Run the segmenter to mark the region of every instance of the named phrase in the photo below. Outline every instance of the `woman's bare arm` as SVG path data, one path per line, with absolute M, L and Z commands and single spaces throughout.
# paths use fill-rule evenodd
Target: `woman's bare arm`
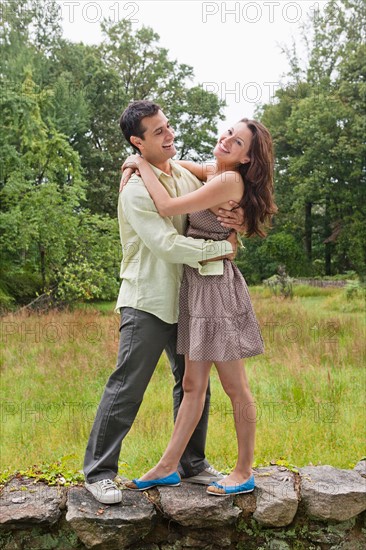
M 243 193 L 243 182 L 239 174 L 235 172 L 226 172 L 212 178 L 208 184 L 186 195 L 180 197 L 172 198 L 161 184 L 148 163 L 141 157 L 137 155 L 132 155 L 125 161 L 124 167 L 138 168 L 142 179 L 152 198 L 160 215 L 163 216 L 172 216 L 182 214 L 195 212 L 200 210 L 212 208 L 226 203 L 230 200 L 240 200 Z
M 201 181 L 207 181 L 208 175 L 213 173 L 215 167 L 214 163 L 198 163 L 191 161 L 182 160 L 178 160 L 174 162 L 176 162 L 180 165 L 185 168 L 198 178 Z

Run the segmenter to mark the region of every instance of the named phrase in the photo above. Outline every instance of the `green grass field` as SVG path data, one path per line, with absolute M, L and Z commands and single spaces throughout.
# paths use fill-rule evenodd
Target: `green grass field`
M 364 343 L 365 339 L 364 304 L 361 297 L 347 301 L 343 290 L 298 287 L 293 300 L 286 301 L 272 296 L 267 288 L 257 287 L 250 290 L 266 344 L 266 353 L 245 363 L 257 409 L 257 427 L 255 465 L 265 464 L 273 460 L 282 460 L 300 467 L 307 464 L 330 464 L 337 467 L 350 468 L 365 454 L 365 392 Z M 57 461 L 64 457 L 65 468 L 76 471 L 81 469 L 85 447 L 96 409 L 109 373 L 114 369 L 118 344 L 118 316 L 113 313 L 113 304 L 87 305 L 72 312 L 54 312 L 43 315 L 9 315 L 1 319 L 2 341 L 1 469 L 11 472 L 37 464 Z M 158 460 L 169 438 L 172 428 L 172 378 L 167 360 L 162 356 L 149 387 L 135 423 L 123 444 L 119 473 L 126 476 L 140 475 Z M 211 376 L 212 400 L 207 447 L 207 458 L 217 469 L 229 470 L 235 462 L 236 444 L 231 407 L 213 367 Z

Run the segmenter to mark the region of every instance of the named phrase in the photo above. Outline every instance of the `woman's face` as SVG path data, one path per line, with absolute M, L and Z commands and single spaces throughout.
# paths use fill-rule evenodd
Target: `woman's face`
M 251 146 L 252 133 L 245 122 L 239 122 L 221 135 L 214 149 L 214 154 L 217 159 L 232 167 L 249 162 L 250 159 L 248 154 Z

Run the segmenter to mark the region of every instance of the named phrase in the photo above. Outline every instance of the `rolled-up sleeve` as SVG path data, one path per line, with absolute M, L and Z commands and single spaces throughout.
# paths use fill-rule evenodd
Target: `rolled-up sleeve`
M 203 267 L 200 262 L 224 255 L 231 254 L 233 250 L 231 244 L 227 241 L 213 241 L 188 237 L 179 234 L 168 217 L 163 218 L 158 213 L 152 200 L 145 187 L 138 182 L 136 178 L 131 180 L 120 194 L 118 206 L 128 222 L 144 244 L 156 257 L 170 263 L 186 264 L 194 268 L 200 269 L 201 275 L 218 274 L 222 269 L 222 262 L 211 262 Z

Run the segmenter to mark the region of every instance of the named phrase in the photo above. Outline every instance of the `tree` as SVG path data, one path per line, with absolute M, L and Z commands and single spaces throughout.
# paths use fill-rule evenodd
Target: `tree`
M 169 59 L 168 50 L 158 45 L 159 37 L 151 28 L 143 27 L 134 31 L 130 21 L 124 20 L 115 24 L 106 20 L 102 26 L 104 40 L 96 52 L 98 67 L 89 78 L 88 84 L 85 89 L 94 110 L 91 119 L 88 141 L 91 149 L 86 157 L 89 161 L 85 167 L 90 185 L 88 189 L 88 204 L 94 212 L 107 212 L 111 215 L 115 215 L 116 194 L 120 167 L 131 149 L 123 138 L 119 126 L 120 115 L 129 102 L 138 99 L 149 99 L 157 102 L 168 115 L 176 133 L 180 159 L 190 154 L 191 158 L 200 159 L 206 158 L 213 148 L 215 141 L 218 121 L 223 103 L 213 94 L 198 87 L 189 88 L 188 83 L 193 77 L 193 67 Z
M 271 129 L 275 142 L 277 162 L 276 168 L 277 199 L 279 206 L 279 213 L 276 219 L 276 230 L 292 230 L 303 242 L 309 263 L 322 259 L 325 274 L 352 269 L 365 274 L 366 250 L 359 230 L 365 229 L 365 146 L 362 134 L 364 126 L 365 68 L 365 45 L 361 37 L 365 22 L 365 4 L 359 0 L 344 0 L 340 3 L 332 0 L 326 6 L 323 14 L 315 13 L 311 23 L 314 36 L 307 70 L 302 70 L 295 54 L 291 59 L 293 79 L 276 93 L 277 101 L 262 108 L 262 121 Z
M 82 297 L 88 299 L 112 295 L 112 290 L 116 290 L 118 273 L 116 260 L 119 244 L 116 223 L 113 228 L 106 218 L 101 220 L 82 207 L 85 196 L 86 183 L 83 178 L 78 154 L 71 147 L 66 137 L 42 117 L 42 105 L 52 100 L 52 93 L 48 90 L 39 90 L 32 78 L 31 71 L 27 70 L 21 90 L 8 90 L 2 102 L 3 124 L 0 146 L 7 159 L 2 175 L 0 229 L 2 236 L 2 259 L 7 269 L 2 273 L 3 289 L 16 296 L 19 301 L 28 301 L 36 291 L 41 293 L 57 288 L 62 298 Z M 91 253 L 91 240 L 100 244 L 102 235 L 110 241 L 102 250 L 97 244 Z M 69 276 L 79 261 L 77 285 L 71 284 Z M 30 275 L 35 285 L 27 285 L 27 293 L 23 292 L 23 285 Z M 113 248 L 112 263 L 110 257 Z
M 119 121 L 120 113 L 131 100 L 147 97 L 161 103 L 176 127 L 182 154 L 202 158 L 211 150 L 222 103 L 213 94 L 188 85 L 193 75 L 193 68 L 169 59 L 168 52 L 158 44 L 159 37 L 149 28 L 133 29 L 128 21 L 113 24 L 107 21 L 103 23 L 104 41 L 99 47 L 72 43 L 62 38 L 59 10 L 56 1 L 22 0 L 2 4 L 3 25 L 0 36 L 1 68 L 2 79 L 0 143 L 1 167 L 0 180 L 2 255 L 0 274 L 0 302 L 8 306 L 14 298 L 19 304 L 30 301 L 39 293 L 51 291 L 63 300 L 102 298 L 115 298 L 119 281 L 120 248 L 116 212 L 120 165 L 130 149 L 121 136 Z

